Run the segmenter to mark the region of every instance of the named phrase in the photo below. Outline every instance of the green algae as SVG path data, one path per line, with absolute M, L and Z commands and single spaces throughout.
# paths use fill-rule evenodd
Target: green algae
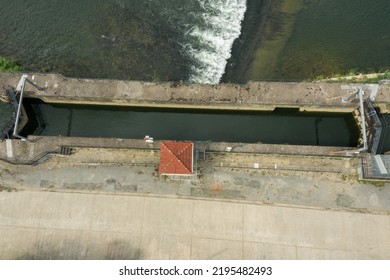
M 260 46 L 256 51 L 255 56 L 247 75 L 247 79 L 251 80 L 266 79 L 274 79 L 274 72 L 278 62 L 278 59 L 284 47 L 292 34 L 298 12 L 303 8 L 303 0 L 284 0 L 274 7 L 274 9 L 271 13 L 268 23 L 263 30 L 264 38 Z

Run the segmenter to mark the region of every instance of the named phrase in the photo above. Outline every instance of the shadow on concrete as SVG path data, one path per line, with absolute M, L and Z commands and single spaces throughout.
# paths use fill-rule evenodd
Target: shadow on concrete
M 21 260 L 137 260 L 141 258 L 141 252 L 139 248 L 135 248 L 129 243 L 122 240 L 116 240 L 107 244 L 101 243 L 94 243 L 96 240 L 87 245 L 77 240 L 61 240 L 57 243 L 51 242 L 37 242 L 34 246 L 36 252 L 26 252 L 15 259 Z

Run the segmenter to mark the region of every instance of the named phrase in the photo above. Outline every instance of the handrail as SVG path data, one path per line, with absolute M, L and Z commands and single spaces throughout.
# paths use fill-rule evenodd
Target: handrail
M 14 90 L 11 88 L 6 90 L 6 95 L 8 99 L 12 110 L 12 114 L 8 121 L 0 127 L 0 140 L 5 138 L 12 129 L 14 126 L 15 121 L 18 108 L 18 103 L 15 96 Z

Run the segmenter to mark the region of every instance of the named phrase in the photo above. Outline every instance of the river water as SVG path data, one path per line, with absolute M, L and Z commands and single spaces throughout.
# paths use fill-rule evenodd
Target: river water
M 264 0 L 72 0 L 20 0 L 4 1 L 0 2 L 0 55 L 17 60 L 28 70 L 46 72 L 58 72 L 68 76 L 146 80 L 179 80 L 201 83 L 218 83 L 225 71 L 226 64 L 232 52 L 236 60 L 231 60 L 233 72 L 230 76 L 234 78 L 234 61 L 246 61 L 253 56 L 253 50 L 242 48 L 248 41 L 255 42 L 261 33 L 271 32 L 270 36 L 277 36 L 279 22 L 283 24 L 283 14 L 273 19 L 275 30 L 259 30 L 258 26 L 264 16 L 262 12 Z M 303 9 L 299 13 L 289 41 L 280 55 L 274 78 L 294 78 L 304 79 L 318 75 L 344 72 L 354 68 L 363 71 L 390 68 L 390 6 L 387 0 L 303 0 Z
M 65 1 L 55 0 L 14 0 L 0 2 L 0 54 L 18 60 L 28 69 L 63 73 L 70 76 L 154 80 L 184 80 L 197 83 L 218 83 L 224 72 L 227 59 L 230 57 L 231 48 L 235 39 L 240 35 L 241 25 L 246 9 L 246 0 L 96 0 L 69 0 Z
M 330 76 L 336 74 L 376 72 L 390 69 L 390 5 L 388 0 L 303 0 L 304 7 L 298 15 L 293 31 L 289 40 L 280 55 L 278 65 L 272 78 L 293 79 L 307 79 L 321 76 Z

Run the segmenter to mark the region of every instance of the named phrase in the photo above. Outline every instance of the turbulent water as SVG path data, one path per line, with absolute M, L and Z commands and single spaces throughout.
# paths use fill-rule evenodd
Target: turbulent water
M 231 55 L 231 50 L 234 40 L 240 35 L 241 25 L 246 9 L 246 0 L 197 0 L 201 6 L 201 11 L 193 15 L 196 18 L 201 19 L 202 24 L 189 27 L 185 32 L 188 43 L 183 44 L 184 49 L 193 59 L 195 63 L 191 66 L 190 81 L 197 83 L 219 83 L 220 80 L 225 70 L 226 64 Z
M 241 25 L 246 9 L 246 0 L 72 0 L 65 1 L 53 0 L 13 0 L 15 1 L 0 1 L 0 54 L 15 59 L 25 65 L 28 70 L 64 73 L 71 76 L 152 80 L 182 80 L 198 83 L 218 83 L 225 70 L 226 62 L 230 56 L 233 42 L 240 35 Z

